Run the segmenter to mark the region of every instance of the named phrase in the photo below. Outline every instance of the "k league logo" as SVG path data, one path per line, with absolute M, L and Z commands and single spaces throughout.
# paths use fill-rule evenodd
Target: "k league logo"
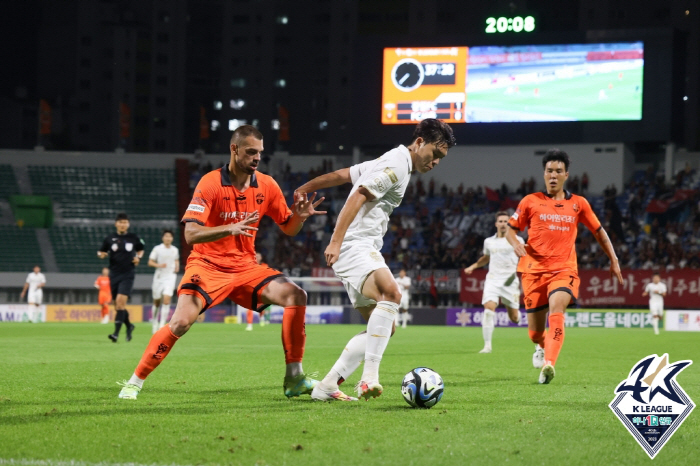
M 635 364 L 627 378 L 619 384 L 615 391 L 617 395 L 609 405 L 610 408 L 652 460 L 696 406 L 676 381 L 676 376 L 693 362 L 689 360 L 678 361 L 668 365 L 668 353 L 661 356 L 654 354 L 644 358 Z

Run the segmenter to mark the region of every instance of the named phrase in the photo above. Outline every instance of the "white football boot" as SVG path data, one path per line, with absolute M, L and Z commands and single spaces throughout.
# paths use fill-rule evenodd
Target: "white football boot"
M 544 365 L 544 349 L 540 347 L 540 346 L 536 344 L 536 348 L 532 358 L 532 363 L 534 368 L 539 368 L 541 369 Z

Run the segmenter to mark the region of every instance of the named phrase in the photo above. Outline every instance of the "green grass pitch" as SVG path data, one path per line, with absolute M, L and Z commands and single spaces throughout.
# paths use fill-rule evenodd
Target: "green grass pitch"
M 466 108 L 467 113 L 471 108 L 522 112 L 526 114 L 555 116 L 577 120 L 637 120 L 642 118 L 642 68 L 623 71 L 623 79 L 618 79 L 618 71 L 565 79 L 558 79 L 537 84 L 528 84 L 519 86 L 519 93 L 506 95 L 506 88 L 469 92 Z M 606 98 L 601 100 L 598 95 L 601 89 L 605 92 Z M 535 98 L 534 89 L 539 88 L 539 97 Z M 608 87 L 612 83 L 612 90 Z
M 509 464 L 594 465 L 603 464 L 646 465 L 652 462 L 608 408 L 616 385 L 626 377 L 633 364 L 648 354 L 668 352 L 672 361 L 691 359 L 696 362 L 678 376 L 679 383 L 696 403 L 700 402 L 700 335 L 691 333 L 663 332 L 656 338 L 651 330 L 567 328 L 565 344 L 557 365 L 557 375 L 551 385 L 537 384 L 538 371 L 531 366 L 532 347 L 525 329 L 495 329 L 492 354 L 476 354 L 482 346 L 481 328 L 413 327 L 398 329 L 385 354 L 380 373 L 386 392 L 379 398 L 366 402 L 329 404 L 312 402 L 309 397 L 286 400 L 282 394 L 283 358 L 278 324 L 245 332 L 241 325 L 197 324 L 175 347 L 165 362 L 149 378 L 137 401 L 119 400 L 117 381 L 130 376 L 150 336 L 149 324 L 138 324 L 133 342 L 112 344 L 105 337 L 112 327 L 89 324 L 40 324 L 2 323 L 0 331 L 0 464 L 65 464 L 71 461 L 108 464 L 359 465 L 426 465 Z M 304 369 L 326 373 L 350 337 L 362 329 L 356 325 L 309 325 Z M 432 410 L 412 410 L 401 397 L 400 386 L 404 373 L 423 364 L 441 373 L 447 386 L 442 401 Z M 655 465 L 697 464 L 700 453 L 700 412 L 693 412 L 653 461 Z M 360 376 L 359 370 L 344 387 L 349 391 Z

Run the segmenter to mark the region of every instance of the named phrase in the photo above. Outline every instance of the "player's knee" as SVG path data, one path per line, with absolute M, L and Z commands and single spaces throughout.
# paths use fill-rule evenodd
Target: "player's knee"
M 387 301 L 394 302 L 392 303 L 400 304 L 401 300 L 401 293 L 398 287 L 392 287 L 382 292 L 382 300 Z
M 288 290 L 286 294 L 284 306 L 305 306 L 307 302 L 307 294 L 304 290 L 299 287 L 295 285 L 291 285 Z
M 170 320 L 170 327 L 173 334 L 179 337 L 183 335 L 188 331 L 192 324 L 189 320 L 183 317 L 174 317 Z

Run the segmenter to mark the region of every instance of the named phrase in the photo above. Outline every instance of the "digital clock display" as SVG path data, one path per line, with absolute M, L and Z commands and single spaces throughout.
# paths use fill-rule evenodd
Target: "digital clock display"
M 513 17 L 490 17 L 486 19 L 485 33 L 525 32 L 533 32 L 536 27 L 536 22 L 534 16 L 528 16 L 524 17 L 518 16 Z

